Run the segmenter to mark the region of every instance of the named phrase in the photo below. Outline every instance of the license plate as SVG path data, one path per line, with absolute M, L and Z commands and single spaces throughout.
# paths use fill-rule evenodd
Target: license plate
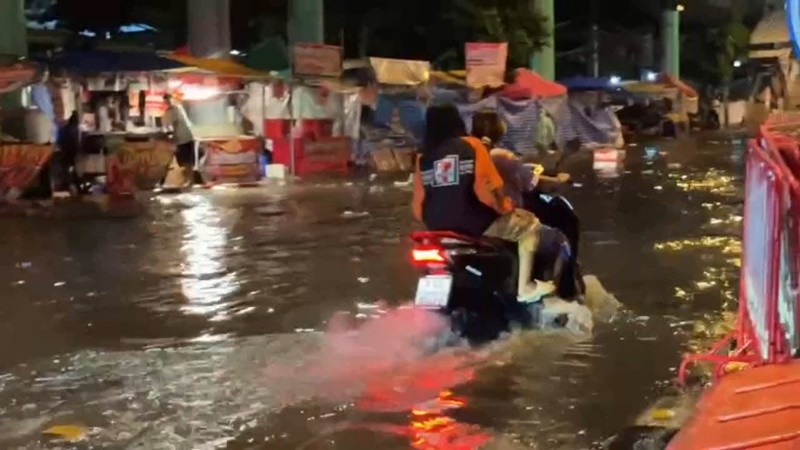
M 419 279 L 418 285 L 415 298 L 415 305 L 423 307 L 436 308 L 441 308 L 446 307 L 449 299 L 453 279 L 451 275 L 428 275 Z

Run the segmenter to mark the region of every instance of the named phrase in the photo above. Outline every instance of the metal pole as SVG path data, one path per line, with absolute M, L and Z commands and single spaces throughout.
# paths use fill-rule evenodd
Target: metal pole
M 294 131 L 295 127 L 295 123 L 293 105 L 293 92 L 294 88 L 291 83 L 289 86 L 289 98 L 288 105 L 290 117 L 290 128 L 289 132 L 290 148 L 290 174 L 293 178 L 296 174 L 295 145 Z

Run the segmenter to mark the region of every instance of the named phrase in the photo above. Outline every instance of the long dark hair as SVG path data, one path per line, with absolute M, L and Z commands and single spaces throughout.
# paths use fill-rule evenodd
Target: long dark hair
M 476 138 L 489 140 L 488 144 L 493 146 L 499 143 L 504 134 L 504 127 L 498 114 L 493 111 L 481 111 L 474 114 L 472 120 L 472 125 L 471 134 Z
M 426 125 L 424 146 L 422 150 L 423 153 L 435 149 L 445 142 L 451 139 L 466 136 L 466 126 L 456 106 L 452 104 L 430 106 L 426 112 Z

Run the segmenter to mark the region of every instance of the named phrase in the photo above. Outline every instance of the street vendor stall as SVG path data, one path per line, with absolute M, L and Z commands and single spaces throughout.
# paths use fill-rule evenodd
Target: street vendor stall
M 51 160 L 53 153 L 53 143 L 42 143 L 26 142 L 23 136 L 30 133 L 20 127 L 7 127 L 11 129 L 0 129 L 0 202 L 18 197 L 24 192 L 36 184 L 43 167 Z M 0 67 L 0 95 L 16 91 L 35 82 L 38 75 L 41 71 L 38 66 L 25 62 L 14 62 Z M 23 117 L 28 111 L 24 109 L 1 109 L 3 127 L 13 122 L 23 123 Z M 18 132 L 18 136 L 9 135 L 15 128 Z
M 205 184 L 245 184 L 254 183 L 260 179 L 262 171 L 263 140 L 257 135 L 259 124 L 251 122 L 244 110 L 249 94 L 245 86 L 247 81 L 270 79 L 270 74 L 248 68 L 234 61 L 225 59 L 196 58 L 183 54 L 173 53 L 166 56 L 193 68 L 170 74 L 169 91 L 180 100 L 190 123 L 194 147 L 193 170 L 199 173 Z
M 374 72 L 378 90 L 375 100 L 372 120 L 365 121 L 363 132 L 364 139 L 362 145 L 372 165 L 379 171 L 410 171 L 413 167 L 413 156 L 424 136 L 425 120 L 425 110 L 431 99 L 431 94 L 428 83 L 431 78 L 431 70 L 430 63 L 426 61 L 404 60 L 381 58 L 369 58 L 370 64 Z
M 342 70 L 342 51 L 340 47 L 308 43 L 299 43 L 293 49 L 292 79 L 274 79 L 269 83 L 251 83 L 248 87 L 249 99 L 244 109 L 251 120 L 263 124 L 262 132 L 272 156 L 272 163 L 283 166 L 292 174 L 301 176 L 316 173 L 339 173 L 347 171 L 353 155 L 353 143 L 358 137 L 360 111 L 359 88 L 346 86 L 339 81 Z
M 621 109 L 618 113 L 621 122 L 632 132 L 640 133 L 646 132 L 648 128 L 658 128 L 657 134 L 665 133 L 661 128 L 675 128 L 676 125 L 688 130 L 689 116 L 698 113 L 698 95 L 696 91 L 685 83 L 667 74 L 661 74 L 652 81 L 638 81 L 622 83 L 621 88 L 633 97 L 633 104 Z M 660 116 L 657 124 L 653 119 L 654 114 Z M 661 122 L 668 123 L 666 127 Z
M 183 64 L 150 52 L 126 52 L 91 50 L 57 53 L 43 60 L 50 68 L 70 74 L 80 87 L 77 111 L 80 118 L 80 138 L 76 169 L 84 180 L 98 179 L 105 182 L 109 193 L 129 192 L 135 189 L 151 189 L 162 181 L 172 157 L 172 149 L 167 135 L 158 124 L 164 108 L 153 97 L 159 98 L 165 92 L 167 83 L 166 73 L 187 67 Z

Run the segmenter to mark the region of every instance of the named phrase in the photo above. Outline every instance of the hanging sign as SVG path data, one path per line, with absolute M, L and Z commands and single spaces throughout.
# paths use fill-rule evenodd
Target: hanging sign
M 469 87 L 480 88 L 487 86 L 496 87 L 504 85 L 504 77 L 508 52 L 508 43 L 465 43 L 465 51 L 466 82 Z
M 51 157 L 53 153 L 53 145 L 17 144 L 5 144 L 0 146 L 0 192 L 13 188 L 23 191 L 36 182 L 39 173 L 43 166 Z
M 205 155 L 202 172 L 204 180 L 209 183 L 249 183 L 257 181 L 260 177 L 259 168 L 259 156 L 262 150 L 261 141 L 251 138 L 235 138 L 228 140 L 213 140 L 203 141 L 199 144 Z
M 293 46 L 292 51 L 292 60 L 293 74 L 301 76 L 324 77 L 339 77 L 342 71 L 342 48 L 338 46 L 310 43 L 298 43 Z

